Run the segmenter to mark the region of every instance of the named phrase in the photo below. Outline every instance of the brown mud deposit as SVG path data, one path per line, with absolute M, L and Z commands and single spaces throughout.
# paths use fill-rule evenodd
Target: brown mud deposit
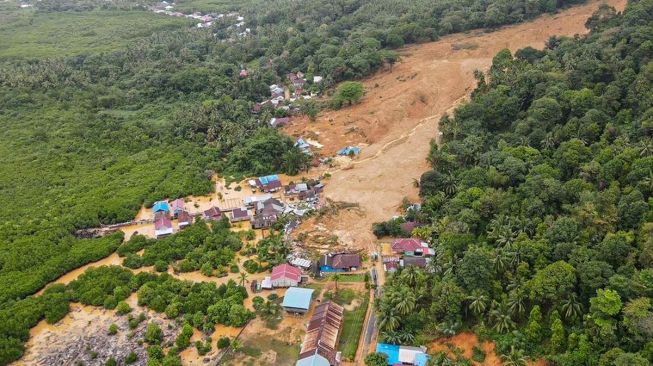
M 364 81 L 366 95 L 358 105 L 340 110 L 322 112 L 314 123 L 306 119 L 297 119 L 284 130 L 289 135 L 316 138 L 324 145 L 322 153 L 328 155 L 347 145 L 363 146 L 361 155 L 354 159 L 349 169 L 335 169 L 325 189 L 325 196 L 331 200 L 358 204 L 363 213 L 355 218 L 342 218 L 337 215 L 322 223 L 345 244 L 353 248 L 372 249 L 375 239 L 371 231 L 372 223 L 386 220 L 396 213 L 404 197 L 417 201 L 418 191 L 413 183 L 429 168 L 426 161 L 431 140 L 436 138 L 439 119 L 466 99 L 475 86 L 474 70 L 488 70 L 495 54 L 506 47 L 512 51 L 529 46 L 542 49 L 550 36 L 557 35 L 573 35 L 586 33 L 585 22 L 603 1 L 592 1 L 587 4 L 571 8 L 554 15 L 545 15 L 527 23 L 502 28 L 492 32 L 477 31 L 447 36 L 436 42 L 406 47 L 401 50 L 402 60 L 392 68 L 380 72 Z M 622 12 L 626 4 L 626 0 L 611 0 L 606 2 Z M 308 222 L 303 228 L 312 231 Z

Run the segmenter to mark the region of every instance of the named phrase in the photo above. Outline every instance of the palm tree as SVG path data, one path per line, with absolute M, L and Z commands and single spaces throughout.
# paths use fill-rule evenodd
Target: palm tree
M 494 323 L 493 328 L 497 331 L 501 333 L 505 333 L 511 330 L 515 325 L 515 323 L 510 316 L 510 312 L 506 305 L 502 303 L 500 304 L 494 301 L 493 308 L 490 312 L 490 317 Z
M 516 349 L 514 345 L 511 348 L 509 353 L 501 356 L 502 360 L 504 361 L 503 366 L 527 366 L 527 358 L 524 354 L 524 350 Z
M 523 291 L 519 289 L 511 292 L 507 303 L 509 309 L 511 313 L 515 315 L 519 318 L 524 314 L 526 309 L 525 304 L 526 297 Z
M 408 267 L 404 269 L 401 273 L 400 278 L 404 280 L 406 280 L 407 284 L 411 287 L 415 285 L 418 275 L 418 271 L 417 267 L 413 266 L 408 266 Z
M 401 295 L 397 300 L 395 304 L 395 308 L 399 314 L 403 315 L 407 315 L 411 313 L 415 309 L 416 305 L 416 297 L 415 293 L 406 288 L 405 291 L 401 291 Z
M 401 336 L 400 332 L 390 331 L 388 332 L 381 332 L 381 336 L 384 342 L 386 342 L 392 344 L 398 344 L 402 343 Z
M 562 302 L 561 308 L 563 316 L 567 319 L 579 319 L 582 315 L 582 307 L 581 303 L 577 300 L 577 296 L 574 292 L 569 297 Z
M 335 291 L 337 294 L 338 290 L 338 282 L 339 282 L 341 278 L 340 279 L 340 274 L 336 273 L 334 273 L 331 277 L 335 285 Z
M 404 330 L 402 330 L 398 332 L 398 337 L 402 344 L 410 344 L 414 342 L 415 341 L 415 337 L 411 332 Z
M 478 289 L 473 291 L 471 295 L 466 298 L 470 301 L 468 307 L 472 312 L 472 313 L 478 316 L 483 313 L 487 309 L 488 301 L 488 297 L 479 290 Z
M 244 272 L 240 272 L 239 275 L 239 280 L 240 286 L 242 286 L 244 287 L 246 282 L 248 282 L 248 275 Z
M 396 330 L 400 324 L 400 317 L 395 313 L 394 309 L 382 309 L 380 312 L 378 321 L 379 323 L 379 327 L 381 330 L 392 331 Z

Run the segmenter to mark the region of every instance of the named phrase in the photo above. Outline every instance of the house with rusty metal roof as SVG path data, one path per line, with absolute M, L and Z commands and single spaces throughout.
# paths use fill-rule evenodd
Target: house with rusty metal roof
M 361 260 L 360 255 L 356 254 L 340 253 L 333 254 L 325 254 L 320 260 L 320 271 L 325 272 L 344 272 L 358 269 L 361 265 Z
M 328 301 L 316 307 L 309 323 L 307 331 L 300 352 L 299 359 L 296 363 L 296 366 L 335 366 L 340 365 L 341 359 L 341 354 L 337 351 L 337 347 L 343 321 L 344 313 L 344 307 L 330 301 Z

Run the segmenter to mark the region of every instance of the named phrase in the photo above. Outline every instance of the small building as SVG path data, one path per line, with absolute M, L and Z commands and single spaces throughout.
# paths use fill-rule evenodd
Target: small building
M 152 208 L 153 213 L 156 215 L 156 214 L 161 212 L 166 214 L 166 215 L 170 213 L 170 207 L 167 201 L 159 201 L 155 202 Z
M 300 269 L 285 263 L 280 265 L 276 266 L 272 269 L 271 281 L 273 287 L 290 287 L 297 286 L 301 281 L 301 277 L 302 273 Z
M 294 287 L 290 287 L 286 292 L 283 299 L 282 306 L 284 310 L 288 312 L 299 313 L 305 313 L 309 310 L 312 297 L 314 291 L 313 289 Z
M 178 198 L 173 201 L 171 205 L 172 212 L 174 217 L 177 217 L 185 208 L 185 203 L 183 199 L 182 198 Z
M 344 318 L 344 308 L 334 302 L 328 301 L 316 307 L 314 312 L 309 322 L 307 331 L 301 347 L 298 361 L 296 362 L 296 366 L 338 366 L 341 362 L 341 354 L 337 350 L 338 343 Z
M 210 221 L 218 221 L 222 219 L 222 215 L 221 211 L 217 208 L 215 207 L 211 207 L 211 208 L 203 212 L 203 216 L 205 220 Z
M 400 265 L 403 267 L 413 266 L 421 268 L 425 268 L 427 266 L 428 262 L 427 258 L 423 257 L 418 257 L 406 256 L 400 260 Z
M 352 156 L 359 155 L 361 151 L 360 147 L 348 146 L 339 150 L 336 155 L 345 156 Z
M 388 365 L 404 365 L 427 366 L 429 358 L 425 347 L 415 347 L 395 345 L 382 343 L 377 343 L 376 352 L 386 354 Z
M 178 224 L 180 229 L 182 229 L 191 225 L 192 225 L 193 221 L 193 216 L 192 216 L 186 211 L 181 211 L 178 216 Z
M 323 77 L 321 76 L 314 76 L 313 78 L 313 82 L 314 84 L 318 84 L 322 82 L 323 81 Z
M 415 238 L 400 238 L 393 241 L 392 245 L 392 249 L 394 253 L 399 254 L 406 256 L 427 256 L 434 255 L 435 253 L 434 249 L 429 248 L 428 244 L 425 242 Z
M 159 212 L 155 214 L 154 226 L 155 228 L 155 238 L 159 238 L 173 234 L 173 228 L 171 220 L 165 212 Z
M 249 72 L 245 69 L 242 69 L 239 74 L 240 78 L 247 78 L 249 76 Z
M 247 209 L 243 207 L 239 208 L 237 208 L 231 211 L 229 218 L 232 223 L 251 220 L 250 219 L 250 215 Z
M 321 258 L 320 263 L 320 271 L 325 272 L 345 272 L 349 271 L 356 270 L 361 267 L 361 260 L 358 254 L 337 253 L 335 254 L 326 254 Z
M 262 281 L 261 284 L 261 288 L 264 289 L 271 289 L 273 288 L 272 281 L 270 276 L 266 276 Z
M 394 272 L 398 270 L 400 259 L 398 258 L 385 258 L 384 257 L 383 262 L 384 271 L 389 272 Z

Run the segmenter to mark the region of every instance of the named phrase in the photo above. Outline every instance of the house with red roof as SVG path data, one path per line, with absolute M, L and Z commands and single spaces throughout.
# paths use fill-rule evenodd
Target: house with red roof
M 301 276 L 302 272 L 299 268 L 292 266 L 286 263 L 273 267 L 271 278 L 271 282 L 273 287 L 293 287 L 298 285 L 301 281 Z
M 435 254 L 434 250 L 428 247 L 427 243 L 419 239 L 415 238 L 400 238 L 393 241 L 392 245 L 392 249 L 395 253 L 406 256 L 430 256 Z
M 162 212 L 155 213 L 154 227 L 155 225 L 155 234 L 156 238 L 164 237 L 173 233 L 173 228 L 171 220 L 166 214 Z
M 247 221 L 250 220 L 250 216 L 249 212 L 247 208 L 241 207 L 242 208 L 237 208 L 231 211 L 229 218 L 232 223 L 243 221 Z

